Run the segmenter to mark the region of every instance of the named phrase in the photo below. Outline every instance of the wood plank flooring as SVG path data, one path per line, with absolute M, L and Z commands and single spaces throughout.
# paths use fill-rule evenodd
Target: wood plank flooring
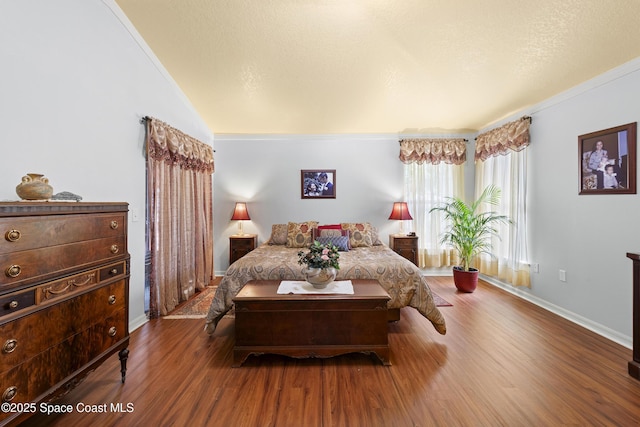
M 566 426 L 630 426 L 640 424 L 640 382 L 627 375 L 627 363 L 632 357 L 631 351 L 490 285 L 482 282 L 473 294 L 457 293 L 450 277 L 430 277 L 428 281 L 434 290 L 454 306 L 440 308 L 447 320 L 448 332 L 443 337 L 413 308 L 402 308 L 400 321 L 388 325 L 392 367 L 384 367 L 373 357 L 357 354 L 325 359 L 292 359 L 275 355 L 251 356 L 242 368 L 232 368 L 234 319 L 223 319 L 212 339 L 203 332 L 203 320 L 153 320 L 132 333 L 126 384 L 120 384 L 118 357 L 111 358 L 77 387 L 57 402 L 75 405 L 71 414 L 45 416 L 40 413 L 26 422 L 25 426 L 241 426 Z M 80 413 L 75 408 L 78 403 L 93 405 L 120 403 L 133 407 L 130 413 Z

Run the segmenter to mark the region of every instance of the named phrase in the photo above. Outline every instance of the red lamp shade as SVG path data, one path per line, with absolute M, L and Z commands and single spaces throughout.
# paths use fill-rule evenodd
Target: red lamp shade
M 413 218 L 409 212 L 408 207 L 406 202 L 394 202 L 393 208 L 388 220 L 412 220 Z
M 246 203 L 242 202 L 236 202 L 234 211 L 231 220 L 250 220 L 250 216 L 249 216 L 247 208 Z

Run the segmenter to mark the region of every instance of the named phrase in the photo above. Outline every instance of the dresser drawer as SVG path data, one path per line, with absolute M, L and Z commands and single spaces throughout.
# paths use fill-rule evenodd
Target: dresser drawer
M 122 311 L 126 307 L 125 281 L 122 280 L 112 284 L 61 302 L 56 305 L 35 312 L 0 326 L 0 372 L 3 372 L 34 356 L 48 348 L 63 342 L 77 333 Z M 120 329 L 120 333 L 127 332 Z
M 126 212 L 117 213 L 88 215 L 55 215 L 44 217 L 14 217 L 0 218 L 0 254 L 66 244 L 86 240 L 126 235 Z
M 36 303 L 39 304 L 59 298 L 64 297 L 68 297 L 74 293 L 85 291 L 90 289 L 96 286 L 102 282 L 122 276 L 126 273 L 126 263 L 122 261 L 100 269 L 91 270 L 64 278 L 64 279 L 48 282 L 44 285 L 38 286 L 35 295 Z
M 32 402 L 50 388 L 51 384 L 55 384 L 65 379 L 69 372 L 77 371 L 126 337 L 126 310 L 122 309 L 110 317 L 70 337 L 61 343 L 44 351 L 29 359 L 23 359 L 23 362 L 4 373 L 0 379 L 0 399 L 17 403 L 25 403 Z M 45 377 L 33 373 L 48 373 Z M 0 414 L 0 419 L 4 419 L 4 414 Z
M 0 297 L 0 318 L 5 315 L 17 312 L 26 308 L 32 307 L 36 303 L 35 294 L 32 288 L 30 290 L 22 292 L 18 292 Z
M 100 269 L 99 278 L 100 281 L 105 281 L 117 277 L 126 273 L 126 262 L 121 262 L 116 264 Z
M 121 257 L 127 253 L 126 236 L 115 236 L 110 238 L 104 238 L 20 252 L 0 254 L 0 285 L 17 285 L 22 283 L 31 282 L 61 274 L 73 268 L 76 269 L 84 265 L 87 267 L 98 262 L 107 262 L 111 258 Z

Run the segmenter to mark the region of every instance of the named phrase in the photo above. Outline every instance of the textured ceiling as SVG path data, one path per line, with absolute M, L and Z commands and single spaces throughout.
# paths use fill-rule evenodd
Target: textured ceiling
M 279 134 L 385 133 L 475 130 L 546 99 L 640 56 L 640 0 L 202 0 L 115 0 L 214 133 Z

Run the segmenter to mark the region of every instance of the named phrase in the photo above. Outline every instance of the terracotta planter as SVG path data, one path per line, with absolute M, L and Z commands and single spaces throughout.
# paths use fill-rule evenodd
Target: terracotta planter
M 469 293 L 474 292 L 477 286 L 478 280 L 479 270 L 470 267 L 470 271 L 465 271 L 460 267 L 453 267 L 453 271 L 454 283 L 456 287 L 459 291 Z

